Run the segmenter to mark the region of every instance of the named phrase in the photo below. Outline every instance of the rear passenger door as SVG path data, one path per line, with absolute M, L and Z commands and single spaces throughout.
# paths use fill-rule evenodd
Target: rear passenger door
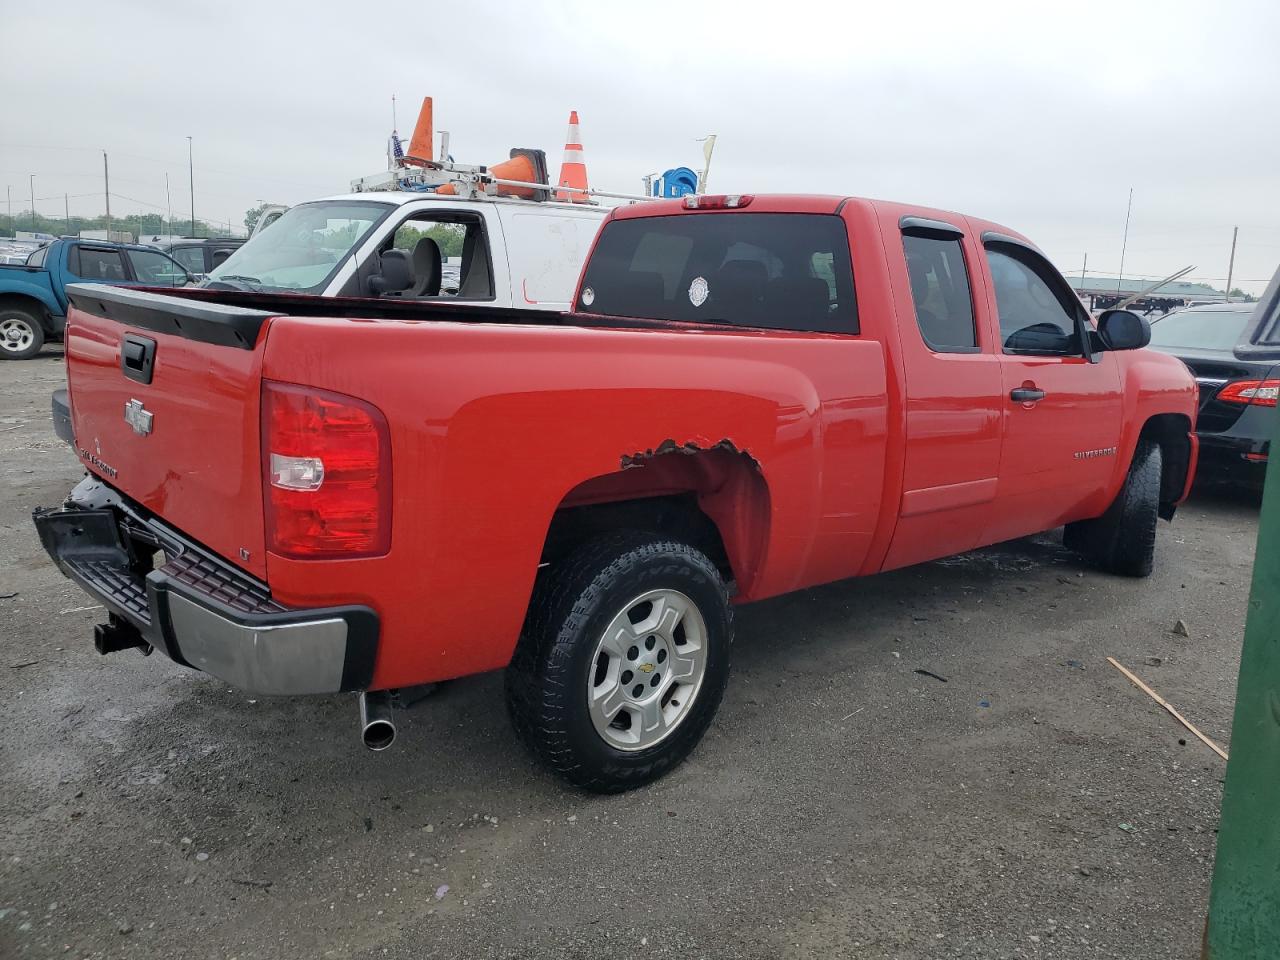
M 1047 530 L 1074 519 L 1102 512 L 1115 474 L 1122 416 L 1119 368 L 1112 352 L 1091 353 L 1088 336 L 1091 322 L 1083 307 L 1056 269 L 1037 251 L 1019 240 L 988 233 L 984 235 L 985 263 L 990 279 L 990 303 L 1001 343 L 1003 445 L 996 507 L 989 539 L 993 542 Z
M 997 347 L 977 319 L 971 273 L 981 257 L 981 246 L 955 221 L 909 216 L 881 223 L 885 231 L 905 369 L 907 428 L 903 490 L 899 519 L 884 566 L 889 569 L 971 549 L 983 541 L 995 499 L 1000 458 L 1001 372 Z
M 77 278 L 87 282 L 123 285 L 129 283 L 129 275 L 120 249 L 109 247 L 97 247 L 78 243 L 68 254 L 68 271 Z

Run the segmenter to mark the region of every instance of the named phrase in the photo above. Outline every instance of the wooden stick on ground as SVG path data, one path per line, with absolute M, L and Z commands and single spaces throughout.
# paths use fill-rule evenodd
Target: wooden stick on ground
M 1189 731 L 1219 755 L 1224 761 L 1228 759 L 1228 754 L 1209 738 L 1183 717 L 1179 712 L 1135 675 L 1112 657 L 1108 656 L 1107 661 L 1125 675 L 1130 681 L 1147 694 L 1161 706 Z

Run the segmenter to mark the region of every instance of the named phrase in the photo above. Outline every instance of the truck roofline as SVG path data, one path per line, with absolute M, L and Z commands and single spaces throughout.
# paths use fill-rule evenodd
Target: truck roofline
M 457 204 L 485 204 L 506 205 L 536 210 L 553 209 L 557 211 L 598 216 L 602 219 L 609 214 L 612 208 L 594 205 L 559 201 L 532 201 L 519 198 L 498 196 L 468 197 L 449 195 L 441 195 L 431 192 L 399 191 L 369 191 L 328 196 L 305 201 L 294 206 L 320 202 L 351 201 L 380 202 L 399 207 L 412 202 L 424 201 Z
M 782 213 L 839 214 L 848 206 L 863 206 L 882 211 L 890 211 L 900 216 L 913 216 L 951 221 L 962 230 L 972 229 L 976 234 L 997 233 L 1035 249 L 1040 249 L 1021 233 L 996 222 L 950 210 L 915 204 L 862 197 L 819 194 L 752 194 L 750 205 L 733 209 L 702 211 L 688 209 L 683 198 L 655 201 L 651 203 L 633 204 L 614 208 L 610 219 L 626 219 L 687 214 L 692 215 L 750 213 Z

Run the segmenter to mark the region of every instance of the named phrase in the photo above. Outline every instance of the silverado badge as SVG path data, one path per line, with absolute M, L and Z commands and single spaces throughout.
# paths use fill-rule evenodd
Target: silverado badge
M 145 409 L 141 400 L 131 399 L 124 406 L 124 419 L 138 435 L 145 436 L 152 432 L 153 413 Z

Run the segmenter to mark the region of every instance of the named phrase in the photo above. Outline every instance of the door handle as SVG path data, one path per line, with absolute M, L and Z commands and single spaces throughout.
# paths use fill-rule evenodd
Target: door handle
M 1022 386 L 1011 390 L 1009 395 L 1011 400 L 1022 403 L 1033 403 L 1042 399 L 1046 396 L 1045 391 L 1035 387 Z
M 152 380 L 156 348 L 156 340 L 128 333 L 121 342 L 121 369 L 125 377 L 140 383 L 149 384 Z

